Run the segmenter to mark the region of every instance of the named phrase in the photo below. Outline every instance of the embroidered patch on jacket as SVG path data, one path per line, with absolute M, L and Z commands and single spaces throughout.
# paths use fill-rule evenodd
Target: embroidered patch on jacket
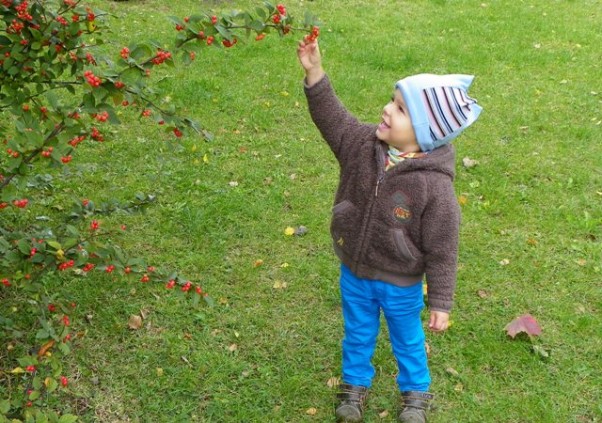
M 393 201 L 393 212 L 395 219 L 402 223 L 408 223 L 412 218 L 412 213 L 410 209 L 410 202 L 408 198 L 404 193 L 400 192 L 395 192 L 392 197 Z

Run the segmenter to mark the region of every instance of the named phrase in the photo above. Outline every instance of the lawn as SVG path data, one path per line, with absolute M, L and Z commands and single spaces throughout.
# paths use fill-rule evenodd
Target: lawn
M 303 75 L 295 54 L 297 36 L 271 36 L 258 43 L 251 38 L 231 49 L 205 49 L 191 66 L 169 70 L 160 84 L 184 113 L 198 119 L 214 136 L 212 142 L 190 136 L 176 150 L 158 128 L 134 120 L 117 130 L 113 142 L 82 150 L 82 157 L 62 177 L 62 183 L 78 198 L 129 200 L 137 192 L 156 195 L 159 200 L 142 214 L 106 216 L 104 224 L 127 224 L 126 249 L 144 256 L 149 263 L 180 269 L 202 284 L 215 304 L 194 306 L 161 287 L 103 275 L 49 282 L 78 305 L 73 318 L 80 333 L 66 367 L 72 381 L 64 396 L 64 409 L 89 422 L 332 422 L 334 399 L 333 378 L 340 377 L 340 342 L 342 333 L 337 262 L 330 245 L 329 218 L 338 176 L 337 164 L 309 118 L 301 82 Z M 456 189 L 463 211 L 458 281 L 452 327 L 442 335 L 427 334 L 436 405 L 431 422 L 602 422 L 602 66 L 602 2 L 598 0 L 563 1 L 383 0 L 295 0 L 285 3 L 290 13 L 300 16 L 308 9 L 322 20 L 320 40 L 325 68 L 342 102 L 363 121 L 377 122 L 396 80 L 418 72 L 476 74 L 471 93 L 485 109 L 476 124 L 454 142 L 457 153 Z M 166 41 L 176 34 L 167 15 L 185 16 L 197 11 L 247 9 L 258 1 L 135 0 L 124 2 L 93 0 L 89 3 L 113 13 L 114 46 L 149 37 Z M 384 329 L 374 359 L 377 373 L 366 413 L 366 422 L 394 422 L 398 398 L 395 386 L 395 365 Z M 535 316 L 543 330 L 541 337 L 509 339 L 503 328 L 525 312 Z M 128 318 L 135 313 L 145 316 L 141 329 L 128 329 Z M 285 236 L 286 227 L 307 227 L 304 236 Z M 464 157 L 477 161 L 477 166 L 463 166 Z

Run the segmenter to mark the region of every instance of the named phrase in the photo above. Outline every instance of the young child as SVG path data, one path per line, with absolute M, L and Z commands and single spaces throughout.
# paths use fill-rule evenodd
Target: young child
M 398 365 L 397 383 L 401 393 L 402 407 L 398 417 L 401 422 L 426 422 L 426 412 L 433 397 L 429 391 L 430 381 L 421 316 L 424 305 L 422 282 L 425 276 L 428 283 L 429 329 L 437 333 L 447 329 L 455 289 L 460 213 L 453 186 L 455 159 L 454 148 L 448 143 L 478 118 L 482 108 L 465 93 L 474 77 L 466 75 L 439 75 L 424 74 L 408 77 L 397 82 L 390 101 L 383 107 L 381 124 L 371 125 L 358 122 L 338 100 L 323 69 L 318 43 L 300 41 L 297 54 L 305 73 L 305 91 L 312 119 L 340 163 L 340 179 L 332 212 L 331 232 L 335 252 L 341 262 L 340 284 L 344 325 L 344 337 L 342 345 L 342 382 L 338 396 L 340 403 L 336 409 L 337 421 L 362 422 L 365 400 L 375 372 L 371 362 L 375 348 L 382 309 L 388 326 L 393 352 Z

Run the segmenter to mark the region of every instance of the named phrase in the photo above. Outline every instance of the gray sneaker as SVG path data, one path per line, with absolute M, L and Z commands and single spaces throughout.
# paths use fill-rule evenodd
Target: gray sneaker
M 403 423 L 427 423 L 426 411 L 430 408 L 430 403 L 433 399 L 434 395 L 428 392 L 412 391 L 406 391 L 401 393 L 402 395 L 402 409 L 398 417 L 398 420 Z
M 337 398 L 340 402 L 335 411 L 337 422 L 362 422 L 366 398 L 368 393 L 368 387 L 357 386 L 344 383 L 339 386 L 339 393 L 337 394 Z

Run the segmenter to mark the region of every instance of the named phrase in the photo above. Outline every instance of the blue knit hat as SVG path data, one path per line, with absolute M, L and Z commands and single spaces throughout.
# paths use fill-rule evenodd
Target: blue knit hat
M 482 110 L 475 100 L 467 95 L 467 91 L 475 76 L 457 74 L 449 75 L 419 74 L 405 78 L 397 82 L 395 86 L 401 93 L 407 106 L 418 143 L 422 151 L 429 152 L 450 142 L 477 119 Z

